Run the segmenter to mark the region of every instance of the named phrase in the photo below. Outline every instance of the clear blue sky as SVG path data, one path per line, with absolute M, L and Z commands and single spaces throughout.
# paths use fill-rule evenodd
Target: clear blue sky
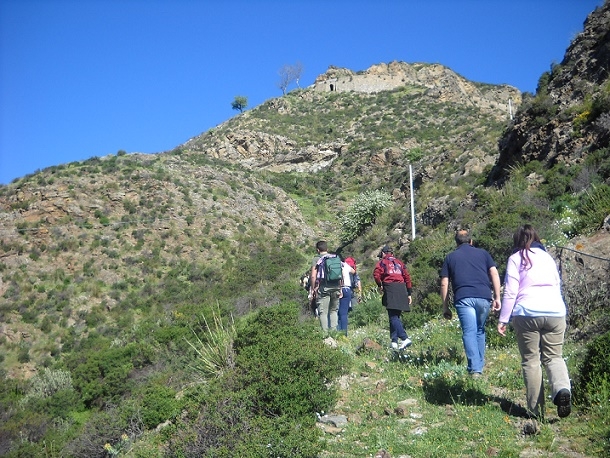
M 304 68 L 300 86 L 308 86 L 331 65 L 362 71 L 377 63 L 396 61 L 442 63 L 470 80 L 488 83 L 508 83 L 523 91 L 535 92 L 539 76 L 561 60 L 572 39 L 582 30 L 585 18 L 602 0 L 249 0 L 0 0 L 0 185 L 49 166 L 125 151 L 151 153 L 166 151 L 238 114 L 230 108 L 235 95 L 247 96 L 249 109 L 280 95 L 278 70 L 284 65 L 300 61 Z

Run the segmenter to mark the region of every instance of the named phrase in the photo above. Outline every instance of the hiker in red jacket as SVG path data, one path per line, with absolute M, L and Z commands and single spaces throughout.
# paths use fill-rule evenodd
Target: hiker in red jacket
M 410 311 L 412 286 L 410 275 L 403 262 L 393 256 L 393 250 L 387 245 L 382 248 L 380 255 L 381 259 L 374 268 L 373 274 L 375 281 L 383 295 L 382 302 L 388 313 L 391 339 L 391 348 L 397 350 L 401 350 L 411 345 L 412 341 L 408 337 L 401 320 L 401 313 L 404 311 Z

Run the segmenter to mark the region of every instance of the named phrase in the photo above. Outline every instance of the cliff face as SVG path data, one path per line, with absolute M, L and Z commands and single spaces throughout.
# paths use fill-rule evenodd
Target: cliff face
M 506 180 L 511 166 L 535 160 L 544 163 L 548 168 L 558 163 L 580 164 L 589 153 L 608 147 L 610 139 L 610 100 L 609 95 L 610 81 L 610 2 L 590 13 L 584 24 L 584 30 L 574 39 L 566 52 L 563 61 L 541 77 L 535 97 L 525 100 L 513 123 L 499 141 L 500 156 L 489 177 L 488 183 L 501 183 Z

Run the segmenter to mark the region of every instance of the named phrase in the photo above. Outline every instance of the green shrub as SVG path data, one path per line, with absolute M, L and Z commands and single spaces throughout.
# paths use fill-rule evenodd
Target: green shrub
M 164 422 L 173 419 L 180 411 L 181 405 L 175 398 L 176 394 L 174 390 L 168 387 L 160 385 L 151 385 L 145 389 L 141 402 L 141 408 L 140 413 L 142 422 L 147 428 L 151 429 Z
M 67 371 L 55 370 L 49 368 L 45 368 L 44 371 L 39 371 L 29 380 L 30 386 L 26 395 L 22 400 L 22 402 L 26 402 L 30 399 L 50 397 L 57 392 L 63 390 L 73 391 L 71 374 Z
M 350 205 L 344 213 L 340 217 L 339 223 L 341 228 L 341 233 L 340 237 L 342 242 L 349 243 L 359 236 L 363 234 L 365 230 L 373 224 L 380 213 L 391 204 L 391 195 L 383 191 L 378 190 L 374 191 L 369 191 L 359 195 Z
M 588 191 L 583 197 L 578 209 L 579 215 L 575 227 L 577 233 L 590 233 L 600 228 L 605 218 L 610 212 L 610 186 L 604 184 L 597 186 L 593 186 L 591 191 Z
M 19 363 L 29 363 L 31 358 L 29 352 L 29 347 L 25 346 L 21 346 L 18 352 L 17 359 Z
M 318 455 L 321 450 L 320 433 L 315 424 L 315 412 L 327 411 L 337 402 L 337 392 L 331 383 L 346 370 L 350 359 L 346 354 L 325 346 L 316 321 L 301 321 L 299 307 L 291 303 L 259 309 L 237 325 L 237 335 L 235 339 L 235 367 L 224 371 L 220 377 L 210 380 L 207 385 L 201 385 L 187 396 L 186 403 L 188 410 L 195 414 L 194 420 L 178 427 L 167 443 L 167 457 L 234 457 L 285 456 L 306 458 Z
M 63 389 L 57 391 L 51 395 L 43 398 L 30 398 L 26 404 L 20 404 L 28 409 L 27 411 L 50 416 L 52 418 L 58 418 L 65 419 L 70 418 L 71 414 L 76 411 L 82 410 L 83 406 L 80 401 L 78 393 L 71 389 Z
M 355 306 L 349 314 L 349 323 L 350 327 L 363 327 L 372 324 L 376 324 L 385 327 L 388 319 L 386 309 L 381 304 L 381 300 L 379 296 L 364 300 Z
M 599 389 L 603 382 L 610 383 L 610 331 L 609 331 L 595 339 L 587 345 L 587 351 L 579 372 L 578 381 L 575 387 L 576 394 L 584 401 L 589 398 L 596 397 Z M 610 399 L 606 399 L 605 402 L 610 404 Z
M 132 388 L 133 381 L 129 376 L 134 368 L 142 368 L 152 363 L 155 359 L 154 350 L 147 342 L 137 343 L 130 343 L 120 348 L 114 347 L 102 348 L 109 344 L 99 339 L 90 339 L 90 342 L 85 341 L 79 350 L 71 354 L 66 360 L 67 367 L 71 370 L 74 387 L 81 395 L 83 401 L 87 407 L 100 406 L 119 400 L 122 396 Z M 89 344 L 92 348 L 84 348 Z
M 333 406 L 337 398 L 336 388 L 327 385 L 346 371 L 349 363 L 348 357 L 340 352 L 329 348 L 323 343 L 318 326 L 314 321 L 300 322 L 300 312 L 297 306 L 283 304 L 276 306 L 260 309 L 239 328 L 235 343 L 236 359 L 237 383 L 252 396 L 253 409 L 261 415 L 285 415 L 297 417 L 327 410 Z
M 314 426 L 313 415 L 310 419 L 304 418 L 295 419 L 288 416 L 283 416 L 271 418 L 260 417 L 253 421 L 253 433 L 236 447 L 234 455 L 228 455 L 227 458 L 235 456 L 244 457 L 258 457 L 263 456 L 276 457 L 307 458 L 319 456 L 322 451 L 322 443 L 320 439 L 320 430 Z
M 143 430 L 143 425 L 137 413 L 131 411 L 127 408 L 111 407 L 99 412 L 94 412 L 82 427 L 77 435 L 70 440 L 63 449 L 61 456 L 68 456 L 76 458 L 104 457 L 113 456 L 111 450 L 124 443 L 139 436 Z
M 248 438 L 257 436 L 258 430 L 255 425 L 256 419 L 248 406 L 248 398 L 231 391 L 229 386 L 224 386 L 216 380 L 206 387 L 199 400 L 193 400 L 195 405 L 190 409 L 194 412 L 194 420 L 186 424 L 179 424 L 167 442 L 165 456 L 171 458 L 230 457 L 239 456 L 235 452 L 242 442 L 247 442 Z

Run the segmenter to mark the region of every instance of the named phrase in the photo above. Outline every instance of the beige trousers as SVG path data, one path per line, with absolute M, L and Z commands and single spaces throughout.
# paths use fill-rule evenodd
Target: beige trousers
M 324 331 L 337 331 L 338 317 L 339 299 L 341 291 L 339 288 L 334 290 L 328 290 L 323 292 L 317 299 L 317 304 L 321 326 Z
M 552 400 L 562 388 L 570 389 L 570 381 L 567 367 L 562 354 L 566 322 L 565 317 L 531 317 L 515 316 L 512 320 L 521 356 L 521 363 L 526 391 L 527 407 L 530 412 L 537 416 L 544 412 L 544 384 L 541 363 L 544 367 L 551 390 Z

